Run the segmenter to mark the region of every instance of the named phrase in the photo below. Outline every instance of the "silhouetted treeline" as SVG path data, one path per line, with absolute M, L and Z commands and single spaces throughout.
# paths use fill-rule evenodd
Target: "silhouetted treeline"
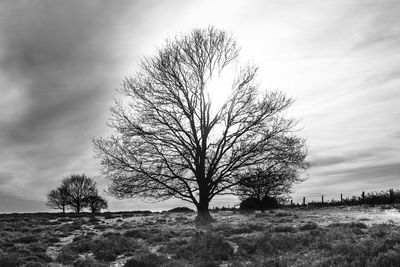
M 320 207 L 327 206 L 337 206 L 346 205 L 350 206 L 355 205 L 360 205 L 364 204 L 369 205 L 379 205 L 400 203 L 400 190 L 395 190 L 391 189 L 384 191 L 375 191 L 367 193 L 363 192 L 358 196 L 354 196 L 338 199 L 340 200 L 334 199 L 327 201 L 313 201 L 306 203 L 301 203 L 303 204 L 298 203 L 294 204 L 292 203 L 286 206 L 316 206 Z

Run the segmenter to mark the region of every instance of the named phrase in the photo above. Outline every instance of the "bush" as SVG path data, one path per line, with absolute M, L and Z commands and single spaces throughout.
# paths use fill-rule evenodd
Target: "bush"
M 400 266 L 400 255 L 399 251 L 389 250 L 389 251 L 381 253 L 378 254 L 378 255 L 373 261 L 371 265 L 381 267 L 396 267 Z
M 28 243 L 37 242 L 38 240 L 38 238 L 34 236 L 23 236 L 23 237 L 16 239 L 15 242 L 20 243 Z
M 58 261 L 64 264 L 69 264 L 73 262 L 78 256 L 78 255 L 79 254 L 72 250 L 70 246 L 65 246 L 67 247 L 62 248 L 60 253 L 57 257 L 57 261 Z
M 123 235 L 126 237 L 136 238 L 145 239 L 149 238 L 150 234 L 148 229 L 134 229 L 126 231 Z
M 118 255 L 120 255 L 126 252 L 131 251 L 136 247 L 136 243 L 130 239 L 126 237 L 119 235 L 113 235 L 107 238 L 101 237 L 103 238 L 93 240 L 93 243 L 91 247 L 91 251 L 93 252 L 96 259 L 103 261 L 111 261 L 116 259 Z
M 279 226 L 275 226 L 272 230 L 274 232 L 295 232 L 296 230 L 293 226 L 289 225 L 277 225 Z
M 82 259 L 77 259 L 77 260 L 73 262 L 73 266 L 76 267 L 104 267 L 108 266 L 108 265 L 100 263 L 99 262 L 89 258 L 86 258 Z
M 174 208 L 170 210 L 167 211 L 173 213 L 178 212 L 191 212 L 189 213 L 195 212 L 194 210 L 187 207 L 178 207 Z
M 40 252 L 33 255 L 29 255 L 23 258 L 24 263 L 25 262 L 30 262 L 28 261 L 35 262 L 51 262 L 51 258 L 46 254 L 44 252 Z
M 247 254 L 254 255 L 257 250 L 257 245 L 255 240 L 254 239 L 246 238 L 241 237 L 235 241 L 239 248 L 238 247 L 238 252 L 242 254 Z
M 299 228 L 301 231 L 314 230 L 318 228 L 318 224 L 314 222 L 307 222 L 307 223 L 300 226 Z
M 277 199 L 272 197 L 267 196 L 260 201 L 260 200 L 251 197 L 243 200 L 240 204 L 240 210 L 264 210 L 275 209 L 279 207 L 279 203 Z
M 218 261 L 225 261 L 230 259 L 233 254 L 233 249 L 229 243 L 225 241 L 223 237 L 209 232 L 204 233 L 198 233 L 193 237 L 191 239 L 188 244 L 183 246 L 179 248 L 176 254 L 177 258 L 182 258 L 191 261 L 203 262 Z
M 15 267 L 16 267 L 20 266 L 21 262 L 18 256 L 12 255 L 8 255 L 0 254 L 0 266 Z
M 46 241 L 50 243 L 57 243 L 61 241 L 59 237 L 52 236 L 46 239 Z
M 256 244 L 257 250 L 260 254 L 265 255 L 285 252 L 293 249 L 297 246 L 302 246 L 298 236 L 294 234 L 284 233 L 265 233 L 262 237 L 256 240 Z
M 164 257 L 151 253 L 147 253 L 145 254 L 140 256 L 136 258 L 132 258 L 127 261 L 124 265 L 124 267 L 157 267 L 162 265 L 168 261 L 168 259 Z
M 46 267 L 46 264 L 44 264 L 40 262 L 29 262 L 25 264 L 24 267 Z
M 68 245 L 74 252 L 81 253 L 85 253 L 90 251 L 91 250 L 92 242 L 90 239 L 84 238 L 82 239 L 76 240 L 69 244 Z
M 219 263 L 211 261 L 209 261 L 201 263 L 197 266 L 200 267 L 218 267 L 220 266 Z

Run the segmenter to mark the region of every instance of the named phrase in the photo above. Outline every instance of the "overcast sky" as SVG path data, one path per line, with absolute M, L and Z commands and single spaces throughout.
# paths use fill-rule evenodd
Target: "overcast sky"
M 308 139 L 309 160 L 315 163 L 306 182 L 295 186 L 294 197 L 298 199 L 303 196 L 319 198 L 322 193 L 328 199 L 336 197 L 341 193 L 351 195 L 366 191 L 400 188 L 400 1 L 335 0 L 325 1 L 186 1 L 20 1 L 10 0 L 0 2 L 0 212 L 48 210 L 44 204 L 47 192 L 57 186 L 62 178 L 74 173 L 84 173 L 96 179 L 101 188 L 106 187 L 106 182 L 100 175 L 99 160 L 95 159 L 90 138 L 110 135 L 110 130 L 106 125 L 109 109 L 124 77 L 134 75 L 138 63 L 142 56 L 151 55 L 168 39 L 197 27 L 213 26 L 227 30 L 233 34 L 242 48 L 240 56 L 260 66 L 258 79 L 263 90 L 280 89 L 297 100 L 289 113 L 299 119 L 302 130 L 300 134 Z M 107 195 L 112 210 L 155 209 L 168 208 L 182 204 L 172 201 L 154 204 L 132 200 L 118 201 Z M 212 204 L 228 204 L 226 198 Z

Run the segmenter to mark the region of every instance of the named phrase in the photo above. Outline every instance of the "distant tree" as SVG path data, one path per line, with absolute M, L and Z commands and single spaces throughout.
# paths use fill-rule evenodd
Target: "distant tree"
M 80 213 L 83 208 L 89 207 L 89 201 L 88 201 L 90 197 L 98 195 L 98 192 L 96 186 L 96 182 L 92 179 L 88 177 L 84 174 L 80 175 L 74 174 L 69 177 L 64 179 L 63 179 L 61 187 L 66 189 L 68 201 L 68 206 L 77 213 Z
M 92 213 L 95 213 L 99 212 L 103 209 L 107 209 L 108 207 L 108 202 L 102 197 L 98 195 L 88 196 L 87 200 L 89 204 L 89 207 Z
M 241 201 L 239 208 L 242 210 L 261 210 L 262 212 L 268 209 L 271 209 L 278 208 L 280 204 L 277 198 L 267 196 L 261 199 L 258 199 L 251 197 L 246 198 Z
M 274 202 L 277 201 L 286 199 L 289 194 L 294 183 L 302 182 L 305 179 L 300 176 L 304 170 L 310 167 L 310 163 L 305 161 L 306 154 L 302 146 L 299 146 L 297 141 L 293 140 L 287 140 L 287 149 L 279 151 L 281 155 L 276 158 L 275 162 L 270 162 L 249 167 L 244 173 L 238 175 L 237 178 L 238 184 L 236 188 L 236 193 L 241 199 L 256 203 L 262 211 L 270 206 L 274 206 Z M 294 139 L 292 137 L 288 139 Z
M 65 213 L 65 210 L 68 204 L 68 195 L 65 187 L 64 187 L 61 186 L 56 189 L 50 191 L 47 196 L 47 202 L 46 204 L 51 207 L 57 209 L 62 209 L 62 212 Z
M 285 112 L 294 101 L 281 92 L 277 91 L 259 93 L 256 78 L 257 66 L 238 67 L 239 49 L 234 39 L 227 33 L 212 27 L 204 29 L 196 29 L 189 34 L 170 41 L 152 57 L 148 57 L 143 60 L 135 77 L 126 79 L 120 92 L 126 97 L 111 109 L 112 116 L 111 123 L 117 134 L 107 139 L 94 139 L 94 143 L 97 154 L 102 158 L 103 171 L 111 181 L 109 191 L 119 198 L 132 197 L 150 198 L 158 201 L 174 197 L 193 203 L 197 208 L 197 219 L 206 223 L 212 220 L 209 210 L 209 203 L 217 195 L 235 193 L 234 189 L 238 183 L 234 175 L 244 172 L 248 167 L 274 160 L 279 151 L 287 149 L 287 137 L 292 135 L 296 122 L 293 118 L 285 118 Z M 216 106 L 209 93 L 223 89 L 215 85 L 223 74 L 235 69 L 238 71 L 226 87 L 230 94 L 221 106 Z M 305 140 L 296 137 L 297 146 L 305 145 Z

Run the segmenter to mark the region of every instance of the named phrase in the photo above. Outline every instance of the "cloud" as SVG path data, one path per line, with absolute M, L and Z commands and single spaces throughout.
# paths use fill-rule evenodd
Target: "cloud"
M 2 148 L 0 155 L 0 169 L 18 173 L 13 181 L 0 178 L 4 188 L 18 194 L 36 195 L 34 191 L 26 193 L 20 191 L 29 184 L 33 190 L 45 191 L 47 187 L 40 187 L 41 182 L 56 180 L 66 173 L 74 171 L 94 171 L 96 164 L 95 160 L 83 168 L 74 163 L 76 159 L 82 158 L 86 161 L 92 159 L 90 137 L 95 135 L 100 125 L 104 125 L 110 103 L 114 92 L 116 76 L 120 78 L 121 73 L 115 74 L 114 43 L 114 33 L 118 28 L 118 21 L 113 23 L 114 14 L 123 11 L 118 5 L 110 4 L 106 8 L 91 1 L 80 3 L 73 1 L 43 1 L 39 2 L 27 2 L 23 5 L 15 5 L 10 2 L 2 3 L 3 14 L 0 19 L 2 40 L 0 47 L 0 83 L 6 90 L 7 101 L 0 101 L 1 109 L 0 122 L 2 130 L 0 134 L 0 144 Z
M 361 9 L 355 14 L 360 15 L 357 20 L 361 20 L 365 27 L 363 33 L 358 35 L 358 39 L 354 47 L 355 50 L 364 49 L 375 49 L 379 48 L 381 52 L 381 49 L 395 48 L 400 45 L 400 28 L 398 25 L 398 18 L 400 10 L 400 3 L 397 1 L 373 2 L 366 1 L 368 2 L 360 5 Z
M 9 213 L 20 212 L 37 212 L 46 211 L 50 209 L 46 206 L 44 202 L 31 199 L 26 199 L 22 198 L 12 195 L 4 193 L 0 191 L 0 194 L 1 212 Z
M 400 163 L 389 163 L 387 164 L 377 165 L 357 167 L 353 168 L 349 168 L 333 170 L 328 170 L 321 173 L 327 176 L 335 176 L 339 175 L 347 179 L 351 177 L 358 177 L 364 181 L 371 180 L 369 179 L 376 180 L 377 183 L 381 183 L 382 179 L 389 178 L 397 177 L 400 172 Z
M 378 149 L 373 152 L 369 151 L 351 151 L 347 153 L 341 153 L 341 155 L 334 155 L 337 153 L 327 153 L 324 155 L 317 155 L 319 154 L 313 155 L 310 159 L 310 161 L 314 163 L 314 167 L 320 169 L 327 169 L 327 167 L 332 168 L 336 165 L 340 164 L 349 163 L 353 164 L 358 161 L 365 161 L 363 160 L 374 158 L 374 157 L 379 150 Z M 384 150 L 383 147 L 382 150 Z

